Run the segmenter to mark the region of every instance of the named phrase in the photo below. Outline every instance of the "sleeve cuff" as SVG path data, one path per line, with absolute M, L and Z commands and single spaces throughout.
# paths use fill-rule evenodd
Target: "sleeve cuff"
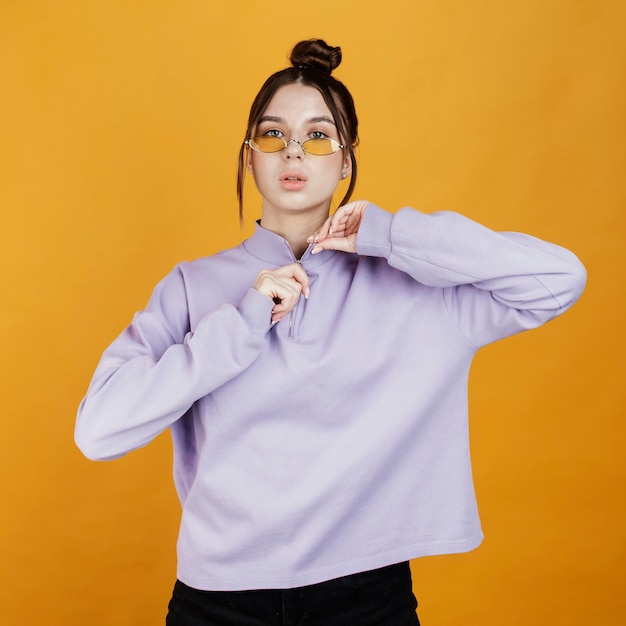
M 391 232 L 394 215 L 384 210 L 373 204 L 369 204 L 366 208 L 360 225 L 357 237 L 357 253 L 364 256 L 368 256 L 388 258 L 391 253 Z
M 243 320 L 254 334 L 264 334 L 271 328 L 271 313 L 274 306 L 272 300 L 255 289 L 251 287 L 246 294 L 237 308 Z

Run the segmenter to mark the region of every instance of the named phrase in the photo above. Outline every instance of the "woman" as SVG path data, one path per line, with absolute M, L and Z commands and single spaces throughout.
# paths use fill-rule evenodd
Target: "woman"
M 142 446 L 170 427 L 175 453 L 175 482 L 183 508 L 178 547 L 178 576 L 167 620 L 169 626 L 211 624 L 393 625 L 418 624 L 407 560 L 421 556 L 472 550 L 482 539 L 471 476 L 467 427 L 467 378 L 472 357 L 480 346 L 546 322 L 571 306 L 583 290 L 586 272 L 573 253 L 520 233 L 496 233 L 456 213 L 425 214 L 406 208 L 394 215 L 364 201 L 347 203 L 356 179 L 357 120 L 350 94 L 331 74 L 341 60 L 340 50 L 317 40 L 298 43 L 291 54 L 292 66 L 269 77 L 253 104 L 240 158 L 238 189 L 241 209 L 244 172 L 250 171 L 263 198 L 262 216 L 252 237 L 233 249 L 177 267 L 156 288 L 148 304 L 105 352 L 79 410 L 75 440 L 88 457 L 107 460 Z M 329 217 L 332 198 L 341 179 L 351 180 L 339 209 Z

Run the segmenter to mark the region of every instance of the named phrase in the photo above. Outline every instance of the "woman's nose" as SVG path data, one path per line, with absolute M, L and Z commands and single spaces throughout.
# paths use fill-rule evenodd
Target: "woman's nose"
M 286 143 L 287 145 L 284 150 L 285 156 L 287 158 L 291 158 L 293 157 L 301 159 L 305 154 L 301 144 L 298 140 L 292 139 Z

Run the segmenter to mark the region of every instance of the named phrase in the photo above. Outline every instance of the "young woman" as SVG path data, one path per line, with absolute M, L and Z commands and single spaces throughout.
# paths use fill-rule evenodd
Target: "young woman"
M 537 326 L 564 312 L 579 296 L 585 284 L 585 269 L 569 251 L 523 234 L 494 232 L 456 213 L 425 214 L 406 207 L 394 215 L 366 201 L 347 203 L 356 179 L 357 118 L 349 91 L 330 75 L 341 61 L 340 50 L 316 40 L 298 43 L 291 54 L 292 66 L 269 77 L 253 103 L 240 158 L 238 189 L 241 207 L 244 173 L 250 172 L 263 198 L 262 215 L 253 236 L 235 248 L 189 263 L 181 263 L 158 285 L 146 307 L 104 353 L 79 412 L 75 439 L 87 457 L 111 459 L 144 445 L 166 428 L 171 429 L 175 454 L 175 482 L 183 508 L 178 547 L 178 577 L 166 623 L 170 625 L 391 625 L 418 624 L 407 560 L 421 556 L 472 550 L 482 539 L 471 476 L 467 421 L 467 378 L 475 350 L 495 340 Z M 351 179 L 339 209 L 329 218 L 332 197 L 343 178 Z

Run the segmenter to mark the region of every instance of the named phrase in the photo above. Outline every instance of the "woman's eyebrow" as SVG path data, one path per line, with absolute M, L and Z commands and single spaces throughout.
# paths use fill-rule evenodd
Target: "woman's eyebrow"
M 328 117 L 329 116 L 317 116 L 312 118 L 311 118 L 307 121 L 310 123 L 317 123 L 324 122 L 329 123 L 333 125 L 335 125 L 335 123 L 333 119 Z
M 284 119 L 279 117 L 273 116 L 263 116 L 259 119 L 258 123 L 260 124 L 265 122 L 284 123 Z
M 330 124 L 335 125 L 334 120 L 327 116 L 323 115 L 313 117 L 307 120 L 307 123 L 318 123 L 325 122 Z M 267 122 L 276 123 L 285 123 L 285 119 L 277 116 L 271 116 L 267 115 L 261 117 L 258 122 L 258 124 Z

